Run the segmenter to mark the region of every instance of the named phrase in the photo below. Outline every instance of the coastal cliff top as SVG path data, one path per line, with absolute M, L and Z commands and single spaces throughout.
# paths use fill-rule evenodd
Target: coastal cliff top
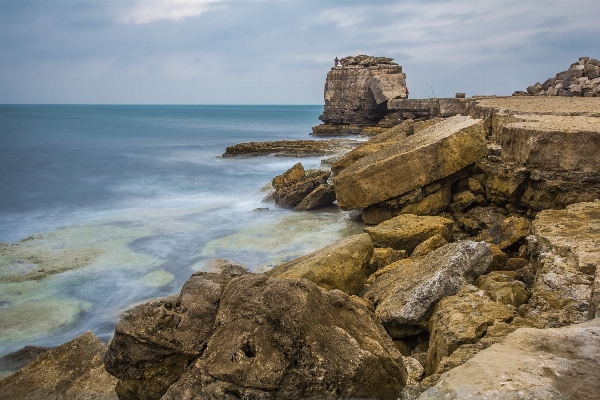
M 596 117 L 600 116 L 600 98 L 580 97 L 560 97 L 532 96 L 530 97 L 495 97 L 491 98 L 477 99 L 477 104 L 482 107 L 495 108 L 501 110 L 524 114 L 525 113 L 560 115 L 582 115 Z
M 350 56 L 342 58 L 340 61 L 342 67 L 351 67 L 366 68 L 371 67 L 380 66 L 393 67 L 391 66 L 399 67 L 398 64 L 393 62 L 393 58 L 383 57 L 377 57 L 365 55 L 359 55 L 355 56 Z

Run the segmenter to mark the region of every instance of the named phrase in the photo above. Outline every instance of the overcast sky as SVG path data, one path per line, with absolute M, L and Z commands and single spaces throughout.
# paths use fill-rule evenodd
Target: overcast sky
M 283 1 L 167 0 L 34 0 L 0 1 L 0 103 L 229 104 L 322 104 L 325 79 L 335 57 L 363 54 L 392 57 L 403 66 L 412 98 L 453 97 L 455 93 L 508 95 L 566 69 L 582 55 L 600 59 L 600 0 L 520 1 L 359 1 L 295 0 Z

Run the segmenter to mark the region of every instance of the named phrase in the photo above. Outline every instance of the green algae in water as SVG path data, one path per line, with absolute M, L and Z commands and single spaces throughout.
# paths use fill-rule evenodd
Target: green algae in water
M 149 287 L 160 287 L 165 285 L 172 281 L 175 277 L 174 275 L 167 271 L 161 269 L 161 270 L 151 272 L 140 279 L 139 282 L 141 285 Z

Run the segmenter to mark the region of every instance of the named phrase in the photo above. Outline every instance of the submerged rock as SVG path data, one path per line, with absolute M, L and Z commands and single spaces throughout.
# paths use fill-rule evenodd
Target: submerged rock
M 406 260 L 397 261 L 398 267 L 378 277 L 365 291 L 362 295 L 374 303 L 377 314 L 392 337 L 398 339 L 416 334 L 426 329 L 431 312 L 436 303 L 444 297 L 453 295 L 464 285 L 471 283 L 486 270 L 492 259 L 492 252 L 488 245 L 482 242 L 475 242 L 466 241 L 449 244 L 430 253 L 426 257 L 410 262 Z M 387 267 L 394 267 L 394 263 Z
M 89 331 L 60 346 L 46 351 L 22 369 L 5 379 L 0 381 L 0 398 L 4 399 L 53 400 L 74 400 L 79 399 L 114 400 L 118 399 L 115 389 L 117 379 L 107 373 L 104 368 L 103 358 L 108 346 L 101 341 Z

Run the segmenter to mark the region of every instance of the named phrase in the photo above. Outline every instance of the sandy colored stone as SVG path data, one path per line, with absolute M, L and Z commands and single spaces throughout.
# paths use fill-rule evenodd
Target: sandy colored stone
M 302 200 L 321 185 L 326 184 L 329 176 L 329 172 L 321 172 L 317 171 L 306 175 L 295 181 L 283 186 L 280 186 L 276 191 L 274 198 L 275 203 L 278 207 L 289 208 L 293 208 L 299 204 Z
M 529 300 L 530 294 L 524 283 L 515 279 L 516 273 L 510 273 L 510 271 L 496 271 L 479 277 L 476 282 L 476 286 L 485 291 L 491 300 L 504 304 L 508 304 L 517 308 Z
M 365 232 L 369 234 L 375 247 L 390 247 L 397 250 L 405 250 L 410 254 L 417 245 L 431 237 L 439 234 L 448 241 L 452 241 L 450 231 L 453 221 L 442 217 L 426 216 L 418 216 L 410 214 L 403 214 L 382 223 L 376 226 L 365 228 Z
M 520 311 L 521 315 L 537 320 L 542 326 L 557 327 L 583 322 L 595 315 L 593 305 L 598 303 L 598 293 L 593 291 L 598 266 L 600 261 L 600 200 L 592 203 L 581 203 L 568 206 L 565 210 L 548 210 L 538 213 L 533 223 L 531 241 L 534 241 L 537 248 L 535 257 L 538 271 L 529 303 Z
M 515 314 L 515 308 L 491 300 L 480 290 L 469 284 L 455 295 L 443 298 L 436 305 L 429 323 L 430 338 L 426 370 L 428 375 L 435 373 L 441 359 L 452 354 L 461 344 L 475 343 L 486 335 L 488 327 L 493 325 L 497 322 L 511 321 Z
M 361 290 L 366 278 L 367 267 L 373 255 L 373 244 L 368 234 L 359 234 L 342 240 L 315 252 L 278 266 L 265 273 L 271 277 L 292 278 L 302 278 L 307 279 L 328 290 L 337 289 L 349 294 L 356 294 Z
M 419 132 L 392 146 L 363 158 L 338 174 L 334 179 L 339 207 L 345 209 L 364 208 L 400 195 L 450 175 L 479 160 L 487 151 L 482 121 L 456 115 Z
M 373 272 L 382 268 L 399 260 L 404 259 L 408 256 L 405 250 L 395 250 L 392 248 L 374 248 L 373 255 L 369 264 L 369 270 Z
M 491 250 L 488 245 L 482 242 L 465 242 L 451 243 L 432 252 L 422 259 L 414 260 L 401 260 L 388 267 L 396 266 L 391 271 L 380 276 L 364 291 L 363 296 L 373 301 L 376 307 L 376 313 L 392 337 L 396 339 L 417 334 L 426 328 L 430 313 L 437 301 L 444 297 L 453 295 L 463 286 L 474 281 L 487 267 L 491 261 Z
M 464 210 L 476 202 L 476 196 L 472 192 L 468 191 L 464 191 L 456 194 L 453 198 L 449 208 L 450 212 L 459 212 Z
M 278 189 L 283 186 L 290 184 L 297 181 L 302 178 L 306 175 L 305 169 L 301 163 L 296 163 L 290 169 L 286 170 L 283 174 L 279 175 L 272 179 L 272 185 L 274 189 Z
M 446 209 L 452 200 L 451 188 L 449 185 L 441 188 L 437 191 L 429 195 L 416 203 L 410 204 L 402 208 L 400 212 L 403 214 L 428 215 L 434 215 L 439 213 Z
M 492 249 L 492 253 L 493 257 L 492 261 L 490 264 L 486 273 L 493 271 L 500 271 L 505 269 L 505 265 L 508 259 L 508 255 L 497 246 L 493 244 L 489 244 L 490 248 Z
M 600 318 L 587 323 L 555 329 L 546 329 L 522 328 L 508 335 L 505 340 L 480 352 L 464 364 L 444 374 L 436 385 L 422 393 L 419 399 L 425 400 L 458 399 L 500 400 L 509 399 L 597 399 L 597 395 L 600 391 L 600 361 Z
M 550 114 L 566 116 L 581 116 L 579 115 L 600 117 L 600 98 L 576 98 L 556 97 L 551 98 L 545 97 L 541 98 L 535 97 L 495 97 L 493 98 L 478 99 L 476 102 L 479 107 L 492 108 L 501 111 L 511 111 L 519 113 L 546 114 Z
M 276 156 L 277 157 L 313 157 L 331 155 L 341 152 L 349 151 L 360 144 L 362 141 L 354 140 L 331 139 L 329 140 L 287 140 L 267 142 L 254 142 L 240 143 L 226 148 L 226 152 L 221 156 L 225 158 L 234 157 Z
M 444 246 L 449 243 L 441 234 L 437 234 L 424 241 L 417 246 L 412 253 L 410 257 L 419 257 L 424 256 L 437 249 Z
M 15 400 L 77 400 L 82 399 L 105 400 L 118 400 L 115 390 L 117 379 L 107 373 L 104 368 L 103 358 L 108 346 L 98 339 L 92 332 L 88 331 L 72 340 L 45 352 L 19 371 L 0 382 L 0 398 Z

